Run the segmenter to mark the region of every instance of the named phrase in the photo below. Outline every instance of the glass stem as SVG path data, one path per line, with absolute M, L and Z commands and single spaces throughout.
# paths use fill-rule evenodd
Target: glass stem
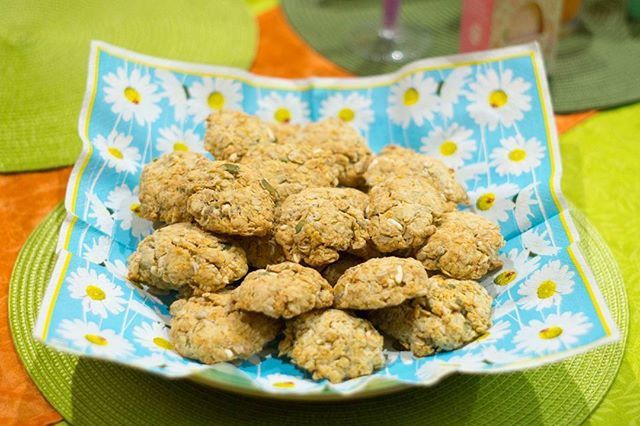
M 391 40 L 395 38 L 399 14 L 401 4 L 401 0 L 382 0 L 383 4 L 383 9 L 382 26 L 378 35 L 382 38 Z

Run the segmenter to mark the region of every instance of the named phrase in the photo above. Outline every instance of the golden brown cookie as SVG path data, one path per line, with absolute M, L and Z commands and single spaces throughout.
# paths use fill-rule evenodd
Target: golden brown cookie
M 128 266 L 129 270 L 128 279 L 162 289 L 179 289 L 183 287 L 193 287 L 205 292 L 222 289 L 228 284 L 241 278 L 247 273 L 248 267 L 244 251 L 229 239 L 213 235 L 185 222 L 166 226 L 157 230 L 140 242 L 135 252 L 129 257 Z
M 489 272 L 502 266 L 502 262 L 498 256 L 498 251 L 505 243 L 497 225 L 481 216 L 472 213 L 456 211 L 444 214 L 438 222 L 436 231 L 429 239 L 426 245 L 417 251 L 415 256 L 429 270 L 439 270 L 446 275 L 458 279 L 479 279 Z
M 333 286 L 337 283 L 338 279 L 343 275 L 345 271 L 352 267 L 364 262 L 364 260 L 351 254 L 343 253 L 337 261 L 326 266 L 322 269 L 321 273 L 324 278 Z
M 312 374 L 313 379 L 319 380 L 325 378 L 334 383 L 369 374 L 384 365 L 383 346 L 383 338 L 368 321 L 351 315 L 347 312 L 335 309 L 329 309 L 308 312 L 287 322 L 283 340 L 279 344 L 280 355 L 285 355 L 290 357 L 293 363 L 306 370 Z
M 233 162 L 239 161 L 251 147 L 260 144 L 267 144 L 276 142 L 277 138 L 271 126 L 266 123 L 259 118 L 240 111 L 222 109 L 211 114 L 207 119 L 207 125 L 205 137 L 205 149 L 211 153 L 217 160 Z
M 486 332 L 491 326 L 491 310 L 492 298 L 482 286 L 474 281 L 461 281 L 440 276 L 433 276 L 426 296 L 413 299 L 397 306 L 369 312 L 368 317 L 381 331 L 395 338 L 406 348 L 411 350 L 415 356 L 426 356 L 438 351 L 447 351 L 456 349 L 470 342 Z

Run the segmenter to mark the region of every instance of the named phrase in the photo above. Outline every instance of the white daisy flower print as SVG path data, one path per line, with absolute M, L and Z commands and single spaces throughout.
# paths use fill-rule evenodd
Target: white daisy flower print
M 438 84 L 432 77 L 425 78 L 422 73 L 416 73 L 401 80 L 392 86 L 390 90 L 389 106 L 387 112 L 392 122 L 400 125 L 404 128 L 408 127 L 411 121 L 420 126 L 427 120 L 432 119 L 439 106 L 440 100 L 437 94 Z
M 551 242 L 547 238 L 548 234 L 547 230 L 538 232 L 531 229 L 522 234 L 522 242 L 524 247 L 534 254 L 545 256 L 551 256 L 557 254 L 561 250 L 557 247 L 554 247 Z
M 137 148 L 130 146 L 133 138 L 130 136 L 119 133 L 114 130 L 105 138 L 101 135 L 96 136 L 92 142 L 93 146 L 96 148 L 108 167 L 113 168 L 118 172 L 134 173 L 138 169 L 141 156 Z
M 535 308 L 539 310 L 559 305 L 563 296 L 569 294 L 573 291 L 575 273 L 569 269 L 568 265 L 564 265 L 558 260 L 553 260 L 531 275 L 531 276 L 518 290 L 518 294 L 522 296 L 518 301 L 518 305 L 527 310 Z
M 468 67 L 456 67 L 441 84 L 440 91 L 440 111 L 444 117 L 449 119 L 453 118 L 453 109 L 459 98 L 463 93 L 462 89 L 471 73 L 471 69 Z
M 205 153 L 204 144 L 192 129 L 182 130 L 174 125 L 170 127 L 159 129 L 159 135 L 157 143 L 158 150 L 163 154 L 171 153 L 175 151 Z
M 254 380 L 265 390 L 275 392 L 305 392 L 320 389 L 323 385 L 309 380 L 305 380 L 297 377 L 283 374 L 279 374 L 270 374 L 263 377 L 258 377 Z
M 537 204 L 534 192 L 536 184 L 530 184 L 521 190 L 517 196 L 515 202 L 515 208 L 514 213 L 518 227 L 522 231 L 529 229 L 532 225 L 530 218 L 534 216 L 534 214 L 531 207 Z
M 544 155 L 544 149 L 541 144 L 535 137 L 526 140 L 519 134 L 512 137 L 508 137 L 500 140 L 501 146 L 494 149 L 490 154 L 491 164 L 500 176 L 504 176 L 508 174 L 518 176 L 525 172 L 530 172 L 540 165 Z
M 290 93 L 283 95 L 276 93 L 272 93 L 258 100 L 258 110 L 255 114 L 262 119 L 269 122 L 288 124 L 304 124 L 309 122 L 310 111 L 308 103 L 304 101 L 298 96 Z
M 398 360 L 400 360 L 402 364 L 407 365 L 414 363 L 415 359 L 414 355 L 409 351 L 399 351 L 384 349 L 383 354 L 385 357 L 388 365 L 392 364 Z
M 242 87 L 239 82 L 223 78 L 203 78 L 199 81 L 194 82 L 188 90 L 191 97 L 187 102 L 187 112 L 192 115 L 195 123 L 199 123 L 205 120 L 212 112 L 224 109 L 233 109 L 238 110 L 242 109 L 242 102 L 243 98 L 242 91 Z
M 57 334 L 67 340 L 74 349 L 83 353 L 112 359 L 125 357 L 130 355 L 134 349 L 132 344 L 113 330 L 109 329 L 100 329 L 97 323 L 89 322 L 85 322 L 79 319 L 74 320 L 64 319 L 57 330 Z
M 494 323 L 487 332 L 480 336 L 474 341 L 467 345 L 467 348 L 471 349 L 476 347 L 480 345 L 494 344 L 500 340 L 511 332 L 511 325 L 508 321 L 502 320 Z
M 112 262 L 108 261 L 105 262 L 105 266 L 108 271 L 117 278 L 124 281 L 127 281 L 128 269 L 126 265 L 123 261 L 117 259 Z
M 471 159 L 473 154 L 476 150 L 476 142 L 473 138 L 473 131 L 455 123 L 446 128 L 436 127 L 429 132 L 428 136 L 421 138 L 422 145 L 420 151 L 426 154 L 442 161 L 449 166 L 456 169 L 462 166 L 464 162 Z
M 186 86 L 171 72 L 166 70 L 156 70 L 155 75 L 160 81 L 160 85 L 162 89 L 161 96 L 168 99 L 170 106 L 174 108 L 174 117 L 176 121 L 183 121 L 187 116 L 187 104 L 188 98 Z
M 93 240 L 92 245 L 84 244 L 83 247 L 83 257 L 93 263 L 98 264 L 103 264 L 107 260 L 111 246 L 111 239 L 105 236 L 101 236 Z
M 106 206 L 112 210 L 114 219 L 120 222 L 121 229 L 125 230 L 131 230 L 131 234 L 137 238 L 149 235 L 152 231 L 152 223 L 145 219 L 141 218 L 138 214 L 140 210 L 139 192 L 139 188 L 135 187 L 132 191 L 126 184 L 122 184 L 110 192 L 107 197 Z
M 421 381 L 425 383 L 433 382 L 443 375 L 455 370 L 455 366 L 449 364 L 445 362 L 440 362 L 432 361 L 429 359 L 422 365 L 417 369 L 416 373 L 416 377 Z
M 104 90 L 106 102 L 112 104 L 111 110 L 116 114 L 121 114 L 123 120 L 127 122 L 134 118 L 139 125 L 153 122 L 157 119 L 161 112 L 160 108 L 157 104 L 161 98 L 160 94 L 156 92 L 157 86 L 151 83 L 150 74 L 142 75 L 139 69 L 135 69 L 129 74 L 121 67 L 116 70 L 116 73 L 110 73 L 103 77 L 106 84 Z
M 518 192 L 518 186 L 509 183 L 498 185 L 490 185 L 485 188 L 481 188 L 470 192 L 469 194 L 474 212 L 486 218 L 495 222 L 506 222 L 509 218 L 509 212 L 513 210 L 515 206 L 513 198 Z
M 526 250 L 511 249 L 503 259 L 504 265 L 502 269 L 490 278 L 490 285 L 489 292 L 495 296 L 499 295 L 507 291 L 537 269 L 540 261 L 540 257 L 534 256 L 530 256 L 530 252 Z
M 124 301 L 122 289 L 114 284 L 103 274 L 99 274 L 92 270 L 84 268 L 79 268 L 70 274 L 68 280 L 68 289 L 72 298 L 81 300 L 84 311 L 106 318 L 108 313 L 116 315 L 125 310 Z
M 486 364 L 508 364 L 519 360 L 519 358 L 513 351 L 509 351 L 502 349 L 498 349 L 494 346 L 490 346 L 483 350 L 481 355 L 483 359 Z
M 487 126 L 492 132 L 500 124 L 506 127 L 510 127 L 515 123 L 523 118 L 525 112 L 531 110 L 531 97 L 525 93 L 530 89 L 531 85 L 520 77 L 514 78 L 512 70 L 508 69 L 503 71 L 500 75 L 492 68 L 485 73 L 478 74 L 476 82 L 469 83 L 469 92 L 466 96 L 470 103 L 467 110 L 476 123 L 481 126 Z
M 485 163 L 473 163 L 468 165 L 464 165 L 456 170 L 456 176 L 458 181 L 468 190 L 470 185 L 469 184 L 470 181 L 474 181 L 476 179 L 481 175 L 486 174 L 487 168 Z
M 368 129 L 370 125 L 374 120 L 374 113 L 371 107 L 372 103 L 371 99 L 365 97 L 357 93 L 351 93 L 346 95 L 338 93 L 329 97 L 322 101 L 319 113 L 322 120 L 335 117 L 339 118 L 350 125 L 361 133 L 365 133 Z
M 153 352 L 159 352 L 166 353 L 177 356 L 177 355 L 173 350 L 173 345 L 171 342 L 167 328 L 164 323 L 158 322 L 146 323 L 146 322 L 134 327 L 133 332 L 135 339 L 140 345 Z
M 114 224 L 114 220 L 111 213 L 98 197 L 93 193 L 87 193 L 87 199 L 90 206 L 90 210 L 88 217 L 95 220 L 95 225 L 99 230 L 108 235 L 112 233 Z
M 162 371 L 173 377 L 184 377 L 198 372 L 208 368 L 208 366 L 199 364 L 192 362 L 182 362 L 178 359 L 172 360 L 166 358 L 158 353 L 154 353 L 148 356 L 137 358 L 132 361 L 132 365 L 144 370 L 150 370 L 157 369 Z
M 583 313 L 564 312 L 560 314 L 551 314 L 543 321 L 533 320 L 519 330 L 514 338 L 514 343 L 516 343 L 516 349 L 529 353 L 541 354 L 558 351 L 562 348 L 568 349 L 579 341 L 579 337 L 584 335 L 591 329 L 592 325 Z
M 511 300 L 505 300 L 502 304 L 495 306 L 493 310 L 492 319 L 497 319 L 509 314 L 514 311 L 517 307 L 515 302 Z
M 484 368 L 488 365 L 485 360 L 481 353 L 472 353 L 468 352 L 461 355 L 456 355 L 451 357 L 444 362 L 450 366 L 455 367 L 459 371 L 475 371 L 480 370 Z
M 170 324 L 171 317 L 167 315 L 162 314 L 156 306 L 152 307 L 147 304 L 135 299 L 134 299 L 129 302 L 128 308 L 132 311 L 145 317 L 155 322 L 161 322 L 166 324 Z M 149 298 L 155 298 L 155 296 L 148 295 Z M 163 303 L 157 299 L 159 304 Z M 142 294 L 142 290 L 138 293 Z

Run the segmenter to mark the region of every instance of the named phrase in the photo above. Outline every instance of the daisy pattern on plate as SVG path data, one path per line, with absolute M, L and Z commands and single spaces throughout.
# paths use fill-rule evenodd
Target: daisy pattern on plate
M 398 360 L 400 360 L 402 364 L 406 365 L 410 365 L 415 361 L 415 357 L 413 355 L 410 351 L 399 351 L 384 349 L 383 354 L 385 357 L 387 362 L 387 366 L 389 366 Z
M 535 231 L 534 229 L 530 229 L 522 234 L 522 242 L 524 247 L 533 253 L 544 256 L 551 256 L 557 254 L 560 249 L 556 247 L 547 239 L 548 231 Z
M 273 392 L 305 392 L 319 389 L 323 386 L 316 382 L 289 375 L 275 373 L 277 374 L 269 374 L 263 377 L 256 377 L 256 382 L 265 390 Z
M 107 260 L 111 246 L 111 239 L 106 236 L 101 236 L 94 239 L 92 245 L 84 244 L 83 247 L 83 257 L 93 263 L 98 264 L 103 264 Z
M 113 168 L 118 172 L 135 173 L 139 166 L 139 161 L 141 160 L 141 156 L 137 148 L 130 146 L 133 139 L 132 136 L 125 135 L 113 130 L 106 138 L 102 135 L 98 135 L 93 139 L 92 144 L 96 148 L 108 167 Z
M 243 97 L 242 92 L 242 85 L 238 81 L 222 78 L 203 78 L 199 81 L 196 81 L 189 87 L 188 91 L 191 97 L 187 100 L 187 110 L 188 114 L 192 115 L 195 123 L 199 123 L 205 120 L 208 115 L 215 111 L 223 109 L 241 109 Z
M 319 114 L 322 120 L 329 118 L 336 117 L 349 124 L 361 133 L 365 133 L 374 119 L 374 113 L 371 107 L 372 103 L 371 99 L 365 97 L 357 93 L 351 93 L 346 96 L 340 92 L 323 100 L 320 106 Z
M 422 145 L 420 151 L 426 154 L 442 161 L 449 166 L 453 168 L 458 168 L 462 166 L 464 162 L 472 158 L 473 153 L 476 151 L 476 142 L 473 138 L 473 131 L 455 123 L 446 128 L 436 127 L 429 132 L 428 136 L 421 138 Z
M 505 300 L 504 302 L 494 307 L 492 315 L 492 319 L 497 319 L 509 314 L 518 308 L 516 304 L 513 300 Z
M 447 364 L 452 367 L 455 367 L 457 371 L 475 371 L 484 369 L 488 364 L 485 360 L 481 353 L 466 352 L 460 355 L 456 355 L 452 356 L 445 361 L 443 360 L 442 362 Z
M 106 318 L 109 313 L 114 315 L 124 311 L 126 302 L 123 296 L 122 289 L 111 282 L 106 275 L 96 273 L 93 269 L 79 268 L 75 271 L 70 273 L 68 280 L 68 289 L 72 298 L 81 300 L 84 311 Z
M 487 187 L 474 190 L 469 193 L 473 211 L 478 214 L 486 218 L 495 222 L 505 222 L 510 218 L 508 213 L 513 210 L 515 205 L 512 198 L 518 193 L 518 187 L 511 183 L 497 185 L 490 185 Z
M 518 294 L 522 296 L 518 301 L 518 305 L 527 310 L 535 308 L 539 310 L 558 305 L 561 303 L 562 296 L 569 294 L 573 291 L 575 273 L 569 269 L 568 265 L 564 265 L 558 260 L 553 260 L 532 274 L 528 280 L 518 290 Z
M 531 207 L 536 205 L 537 203 L 534 192 L 536 184 L 530 184 L 521 190 L 516 197 L 514 213 L 518 228 L 522 231 L 529 229 L 532 225 L 530 218 L 534 216 L 534 214 Z
M 123 120 L 127 122 L 134 118 L 139 125 L 153 122 L 157 119 L 161 112 L 160 108 L 157 104 L 161 98 L 160 94 L 156 92 L 157 86 L 151 83 L 150 74 L 143 75 L 137 67 L 129 75 L 123 66 L 116 70 L 116 73 L 110 73 L 103 77 L 106 84 L 104 89 L 105 99 L 107 103 L 112 104 L 111 109 L 115 114 L 121 114 Z
M 155 70 L 155 75 L 160 81 L 160 85 L 162 89 L 161 96 L 167 98 L 171 107 L 174 109 L 174 117 L 176 121 L 183 121 L 187 116 L 187 108 L 188 94 L 186 86 L 172 72 L 165 70 Z
M 440 100 L 437 94 L 438 84 L 432 77 L 425 78 L 424 73 L 416 73 L 402 79 L 391 87 L 387 112 L 392 122 L 400 125 L 404 128 L 407 128 L 412 120 L 417 126 L 422 126 L 425 120 L 431 120 L 434 116 L 434 112 L 438 110 Z
M 158 322 L 146 323 L 148 322 L 144 322 L 134 327 L 133 332 L 136 342 L 152 352 L 160 352 L 178 356 L 173 350 L 173 345 L 170 340 L 168 329 L 164 323 Z
M 159 129 L 159 136 L 157 142 L 157 149 L 163 154 L 165 154 L 177 151 L 187 152 L 188 151 L 192 152 L 205 153 L 204 145 L 196 133 L 192 129 L 182 130 L 175 125 L 170 127 Z
M 150 355 L 137 358 L 132 361 L 132 365 L 144 370 L 160 370 L 173 377 L 184 377 L 198 372 L 208 368 L 208 366 L 176 358 L 168 359 L 163 356 L 159 353 L 153 353 Z
M 530 89 L 531 85 L 520 77 L 514 78 L 512 70 L 507 69 L 499 74 L 491 67 L 486 73 L 478 73 L 476 81 L 469 84 L 469 91 L 466 96 L 470 103 L 467 107 L 467 110 L 476 123 L 481 126 L 487 126 L 492 132 L 500 124 L 506 127 L 510 127 L 516 122 L 522 119 L 525 112 L 531 110 L 531 97 L 525 93 Z
M 482 357 L 485 363 L 492 364 L 508 364 L 516 361 L 520 358 L 514 353 L 515 352 L 502 349 L 497 349 L 496 346 L 489 346 L 482 351 Z
M 117 259 L 112 262 L 110 261 L 106 261 L 105 264 L 106 269 L 117 278 L 126 281 L 127 279 L 128 269 L 126 265 L 122 260 Z
M 445 80 L 441 82 L 439 93 L 440 99 L 440 111 L 442 115 L 448 119 L 453 118 L 454 106 L 458 101 L 459 97 L 464 93 L 462 89 L 471 73 L 470 67 L 458 67 L 453 70 Z
M 120 228 L 124 230 L 131 230 L 131 234 L 137 238 L 149 235 L 152 231 L 152 223 L 145 219 L 141 218 L 138 214 L 140 210 L 140 203 L 138 195 L 139 191 L 138 186 L 132 190 L 124 183 L 110 191 L 107 197 L 106 206 L 112 210 L 114 219 L 120 221 Z
M 269 122 L 295 124 L 304 124 L 309 121 L 310 111 L 308 103 L 302 100 L 300 96 L 290 93 L 282 95 L 274 92 L 258 100 L 258 108 L 256 115 L 262 119 Z
M 501 294 L 508 290 L 521 281 L 538 268 L 540 257 L 534 256 L 530 256 L 529 250 L 519 250 L 514 248 L 509 251 L 505 257 L 503 257 L 504 265 L 502 269 L 490 278 L 490 285 L 489 292 L 496 296 Z
M 501 146 L 494 149 L 490 154 L 491 162 L 491 166 L 494 167 L 499 176 L 503 176 L 509 174 L 519 177 L 522 173 L 531 171 L 540 165 L 544 155 L 544 149 L 539 141 L 534 137 L 525 140 L 520 134 L 514 136 L 501 139 L 500 142 Z
M 128 309 L 149 319 L 155 322 L 161 322 L 166 324 L 170 324 L 171 317 L 162 313 L 157 306 L 151 306 L 151 303 L 145 301 L 141 298 L 134 299 L 129 302 Z M 138 294 L 143 294 L 143 292 L 139 290 Z
M 559 314 L 551 314 L 544 321 L 536 320 L 532 320 L 526 325 L 519 330 L 514 338 L 514 342 L 517 350 L 521 350 L 527 353 L 541 354 L 558 351 L 562 348 L 568 349 L 579 341 L 579 337 L 584 335 L 593 327 L 587 317 L 582 313 L 563 312 Z
M 85 322 L 79 319 L 72 320 L 64 319 L 57 330 L 57 334 L 67 340 L 74 349 L 83 353 L 89 354 L 112 359 L 127 357 L 134 351 L 134 347 L 130 342 L 110 329 L 101 329 L 95 322 Z
M 464 165 L 456 170 L 456 177 L 459 182 L 468 190 L 470 186 L 469 183 L 470 181 L 475 180 L 481 175 L 486 174 L 487 168 L 485 163 L 471 163 L 473 164 Z
M 511 325 L 508 321 L 502 320 L 494 323 L 485 333 L 480 336 L 474 341 L 467 345 L 467 349 L 471 349 L 481 345 L 494 344 L 501 339 L 511 332 Z
M 114 224 L 114 220 L 111 213 L 98 197 L 93 193 L 87 193 L 86 196 L 90 207 L 90 211 L 88 217 L 95 220 L 95 225 L 99 230 L 108 235 L 112 233 Z

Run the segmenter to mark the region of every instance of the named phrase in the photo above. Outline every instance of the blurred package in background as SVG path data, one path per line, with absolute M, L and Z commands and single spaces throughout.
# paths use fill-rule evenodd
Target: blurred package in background
M 555 57 L 555 52 L 560 28 L 564 2 L 557 0 L 462 0 L 460 43 L 460 52 L 466 52 L 487 49 L 528 42 L 535 40 L 539 42 L 543 51 L 548 72 L 552 70 Z M 578 8 L 580 1 L 573 1 L 567 3 L 578 3 Z

